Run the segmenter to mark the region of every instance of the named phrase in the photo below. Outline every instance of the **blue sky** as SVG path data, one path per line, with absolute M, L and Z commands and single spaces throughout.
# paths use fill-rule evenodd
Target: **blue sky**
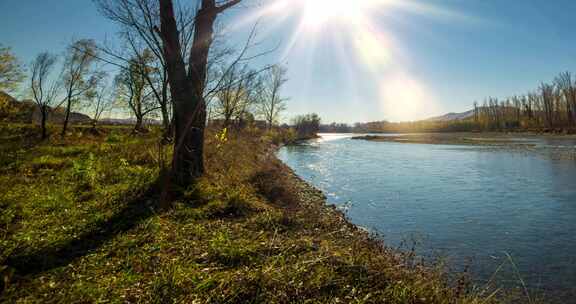
M 263 42 L 263 48 L 281 43 L 281 48 L 273 54 L 256 59 L 255 66 L 279 61 L 287 65 L 290 79 L 283 92 L 289 99 L 286 117 L 309 112 L 318 112 L 325 122 L 350 122 L 377 120 L 409 120 L 423 118 L 447 112 L 468 110 L 475 100 L 481 101 L 488 96 L 504 97 L 535 89 L 541 81 L 550 81 L 561 71 L 576 71 L 576 19 L 573 15 L 576 10 L 576 1 L 570 0 L 543 1 L 539 0 L 421 0 L 413 7 L 382 6 L 362 13 L 368 21 L 373 34 L 366 36 L 348 23 L 349 19 L 323 15 L 313 18 L 323 20 L 322 24 L 305 25 L 292 48 L 288 48 L 289 42 L 304 18 L 298 8 L 282 10 L 264 18 L 260 25 L 260 38 Z M 23 62 L 29 62 L 38 53 L 44 50 L 60 53 L 73 38 L 92 38 L 98 40 L 115 37 L 116 27 L 98 14 L 90 0 L 26 1 L 0 0 L 0 43 L 12 47 Z M 223 26 L 233 25 L 255 12 L 254 5 L 233 10 L 221 22 Z M 251 26 L 249 22 L 242 27 L 235 26 L 226 33 L 231 45 L 240 45 Z M 362 43 L 358 45 L 353 44 L 359 36 Z

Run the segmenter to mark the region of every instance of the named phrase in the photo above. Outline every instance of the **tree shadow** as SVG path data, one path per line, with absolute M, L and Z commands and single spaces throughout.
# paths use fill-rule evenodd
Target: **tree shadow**
M 78 237 L 63 244 L 45 248 L 29 254 L 15 255 L 8 257 L 5 263 L 8 267 L 12 268 L 17 276 L 23 276 L 34 275 L 67 265 L 77 259 L 87 255 L 96 250 L 119 234 L 129 231 L 145 220 L 157 213 L 159 197 L 158 184 L 154 183 L 145 191 L 140 195 L 133 199 L 121 210 L 109 219 L 97 222 L 93 230 L 83 233 Z

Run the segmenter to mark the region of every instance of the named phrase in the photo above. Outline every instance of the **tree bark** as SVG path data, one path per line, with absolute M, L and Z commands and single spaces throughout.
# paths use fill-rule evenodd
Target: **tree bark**
M 42 106 L 41 109 L 41 127 L 42 135 L 41 139 L 44 140 L 48 138 L 46 124 L 47 118 L 47 108 L 46 106 Z
M 171 132 L 171 124 L 168 106 L 167 88 L 163 88 L 162 91 L 162 102 L 160 106 L 161 108 L 162 120 L 164 131 L 164 133 L 168 136 L 170 136 Z
M 134 128 L 134 132 L 137 133 L 138 133 L 144 130 L 143 125 L 143 120 L 142 116 L 137 116 L 136 119 L 136 123 Z
M 65 137 L 67 130 L 71 109 L 71 98 L 69 95 L 67 99 L 67 104 L 65 118 L 63 123 L 63 127 L 61 133 L 61 137 Z
M 203 155 L 204 147 L 204 139 L 206 120 L 206 105 L 203 95 L 207 74 L 208 57 L 213 37 L 214 23 L 218 14 L 226 8 L 216 6 L 215 0 L 202 0 L 202 6 L 198 12 L 195 21 L 195 31 L 189 61 L 189 71 L 186 73 L 186 65 L 182 56 L 177 24 L 173 9 L 173 4 L 171 0 L 160 0 L 161 30 L 164 43 L 164 55 L 166 60 L 174 113 L 173 118 L 175 137 L 172 165 L 174 182 L 180 186 L 185 187 L 191 184 L 197 178 L 203 175 L 205 171 Z M 240 1 L 231 1 L 226 7 L 231 7 L 230 3 Z

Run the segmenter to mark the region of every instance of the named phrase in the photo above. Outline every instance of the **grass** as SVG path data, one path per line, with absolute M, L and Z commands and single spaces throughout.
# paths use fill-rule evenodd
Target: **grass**
M 96 137 L 76 129 L 66 140 L 54 139 L 44 143 L 35 142 L 35 130 L 25 125 L 3 125 L 0 129 L 1 144 L 0 205 L 0 271 L 2 278 L 0 301 L 6 303 L 89 303 L 111 302 L 148 303 L 498 303 L 488 291 L 481 293 L 461 280 L 452 279 L 442 269 L 425 266 L 410 254 L 392 250 L 349 223 L 339 211 L 325 205 L 323 195 L 297 178 L 275 158 L 272 144 L 277 136 L 265 136 L 256 130 L 225 134 L 209 132 L 206 155 L 209 174 L 192 187 L 167 211 L 159 210 L 158 175 L 164 159 L 170 159 L 158 147 L 158 132 L 136 137 L 129 135 L 129 129 L 108 129 Z

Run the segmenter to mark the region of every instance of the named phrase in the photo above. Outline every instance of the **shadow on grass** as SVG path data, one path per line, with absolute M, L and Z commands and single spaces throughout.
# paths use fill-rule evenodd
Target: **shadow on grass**
M 34 275 L 60 267 L 65 266 L 77 259 L 87 255 L 96 250 L 119 234 L 130 230 L 137 226 L 138 224 L 156 214 L 159 198 L 158 184 L 154 183 L 145 191 L 140 195 L 128 202 L 125 207 L 109 219 L 97 222 L 93 230 L 82 234 L 76 238 L 58 246 L 45 248 L 31 254 L 13 255 L 6 260 L 5 264 L 14 270 L 17 276 L 23 276 Z

